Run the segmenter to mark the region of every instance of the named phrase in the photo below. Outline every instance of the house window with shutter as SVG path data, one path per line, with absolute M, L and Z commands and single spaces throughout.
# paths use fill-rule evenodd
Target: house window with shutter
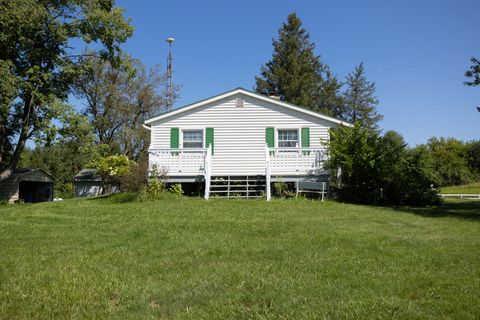
M 183 130 L 183 148 L 203 148 L 203 130 Z
M 299 143 L 299 137 L 298 130 L 296 129 L 279 129 L 278 132 L 278 147 L 281 148 L 294 148 L 298 147 Z

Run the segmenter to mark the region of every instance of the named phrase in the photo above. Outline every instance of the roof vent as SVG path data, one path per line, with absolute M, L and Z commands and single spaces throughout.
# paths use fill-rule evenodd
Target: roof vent
M 235 103 L 236 107 L 244 107 L 244 100 L 241 98 L 236 98 L 236 99 Z

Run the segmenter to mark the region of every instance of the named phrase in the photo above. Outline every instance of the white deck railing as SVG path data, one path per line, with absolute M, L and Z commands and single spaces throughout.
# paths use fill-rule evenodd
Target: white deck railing
M 328 157 L 326 148 L 270 148 L 266 147 L 265 154 L 266 198 L 270 200 L 271 195 L 270 184 L 272 176 L 284 176 L 297 175 L 301 176 L 325 174 L 324 164 Z M 210 181 L 212 173 L 212 149 L 210 147 L 199 149 L 175 149 L 167 148 L 157 149 L 153 148 L 149 149 L 149 167 L 151 171 L 155 164 L 157 169 L 169 176 L 190 176 L 203 175 L 205 179 L 205 199 L 209 198 Z M 236 175 L 233 171 L 231 175 Z
M 327 150 L 324 148 L 268 148 L 267 156 L 271 174 L 274 175 L 316 175 L 325 173 L 324 165 L 326 160 L 328 160 Z
M 206 166 L 206 157 L 208 152 L 208 148 L 194 149 L 178 149 L 166 148 L 164 149 L 149 149 L 149 165 L 150 171 L 155 164 L 159 171 L 165 171 L 167 175 L 173 176 L 180 175 L 180 176 L 187 175 L 204 175 Z

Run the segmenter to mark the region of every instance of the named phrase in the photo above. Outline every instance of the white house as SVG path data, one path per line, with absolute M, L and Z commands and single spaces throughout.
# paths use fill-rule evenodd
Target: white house
M 295 182 L 304 180 L 325 181 L 329 175 L 322 166 L 327 157 L 325 142 L 329 140 L 329 129 L 339 125 L 352 126 L 349 123 L 272 98 L 239 88 L 228 92 L 185 106 L 152 118 L 146 121 L 144 126 L 151 131 L 151 144 L 149 148 L 149 165 L 151 170 L 155 166 L 166 174 L 167 182 L 196 182 L 205 183 L 205 199 L 212 195 L 239 196 L 252 197 L 264 193 L 269 201 L 271 181 Z

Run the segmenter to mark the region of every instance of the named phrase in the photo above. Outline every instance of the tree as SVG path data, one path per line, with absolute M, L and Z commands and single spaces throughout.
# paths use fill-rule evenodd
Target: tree
M 377 112 L 377 106 L 379 102 L 375 95 L 376 87 L 374 82 L 367 81 L 365 74 L 363 63 L 361 64 L 355 67 L 354 71 L 347 75 L 346 80 L 346 84 L 347 88 L 344 97 L 345 110 L 343 116 L 344 119 L 353 123 L 357 121 L 361 121 L 363 127 L 378 131 L 378 122 L 384 117 Z
M 402 136 L 395 132 L 389 131 L 382 137 L 376 132 L 361 126 L 358 121 L 353 128 L 339 127 L 332 130 L 332 138 L 330 144 L 330 159 L 327 165 L 334 170 L 340 166 L 342 173 L 342 184 L 340 188 L 335 188 L 335 194 L 340 200 L 357 203 L 385 203 L 399 205 L 422 205 L 438 203 L 439 197 L 431 186 L 436 180 L 436 176 L 433 170 L 432 158 L 426 149 L 407 149 L 406 144 Z
M 469 166 L 471 170 L 477 177 L 477 178 L 480 177 L 480 140 L 470 141 L 466 146 L 467 148 L 468 160 Z
M 109 156 L 102 157 L 95 159 L 92 163 L 93 167 L 95 168 L 97 173 L 101 175 L 102 179 L 103 187 L 103 193 L 107 194 L 112 192 L 112 186 L 119 186 L 119 178 L 123 175 L 128 174 L 131 168 L 135 164 L 133 161 L 129 160 L 127 156 L 123 155 L 111 155 Z
M 94 160 L 98 153 L 97 146 L 94 142 L 93 130 L 86 117 L 79 114 L 72 110 L 68 110 L 59 120 L 61 121 L 61 126 L 58 130 L 58 134 L 53 141 L 48 141 L 44 144 L 38 143 L 33 150 L 28 148 L 23 151 L 19 166 L 40 168 L 45 170 L 54 176 L 56 181 L 54 188 L 55 195 L 64 198 L 71 197 L 73 189 L 72 178 L 88 163 Z
M 93 127 L 98 143 L 108 145 L 110 149 L 110 154 L 118 153 L 123 154 L 136 161 L 146 154 L 149 143 L 149 132 L 142 127 L 144 121 L 165 108 L 165 100 L 160 88 L 165 81 L 165 76 L 161 74 L 158 67 L 154 67 L 147 71 L 144 65 L 138 60 L 124 53 L 121 57 L 121 64 L 117 66 L 96 57 L 88 57 L 82 60 L 86 71 L 76 79 L 74 94 L 85 103 L 84 113 L 89 119 Z M 175 97 L 178 97 L 178 88 L 175 88 Z
M 326 67 L 326 71 L 321 83 L 318 89 L 317 95 L 316 102 L 312 110 L 334 117 L 341 118 L 345 118 L 344 101 L 341 91 L 343 83 L 338 80 L 336 76 L 332 74 L 328 67 Z
M 435 170 L 439 177 L 439 184 L 442 186 L 465 184 L 471 182 L 474 178 L 474 174 L 469 166 L 469 151 L 467 145 L 457 139 L 449 138 L 438 138 L 432 137 L 425 146 L 431 154 L 434 160 Z
M 322 79 L 322 73 L 325 72 L 325 67 L 320 60 L 320 57 L 314 54 L 315 44 L 310 41 L 310 36 L 306 29 L 302 28 L 302 23 L 295 13 L 288 14 L 287 22 L 282 25 L 278 32 L 278 40 L 273 39 L 272 43 L 274 48 L 272 59 L 261 67 L 260 76 L 256 78 L 256 92 L 266 95 L 275 95 L 288 102 L 309 108 L 314 108 L 317 103 L 317 97 Z
M 123 16 L 123 9 L 114 6 L 114 0 L 65 0 L 61 1 L 47 0 L 43 1 L 31 0 L 0 0 L 0 95 L 0 182 L 9 177 L 17 166 L 28 139 L 35 137 L 39 139 L 50 138 L 56 134 L 51 128 L 52 119 L 59 117 L 69 106 L 59 102 L 67 100 L 73 82 L 79 70 L 78 54 L 70 48 L 72 41 L 82 41 L 87 44 L 94 43 L 99 49 L 94 54 L 113 62 L 117 61 L 120 46 L 132 33 L 132 28 Z
M 380 195 L 380 187 L 378 179 L 382 157 L 379 146 L 379 138 L 376 133 L 361 127 L 358 121 L 353 128 L 341 126 L 331 130 L 331 139 L 329 147 L 330 157 L 328 165 L 333 171 L 341 167 L 342 177 L 342 185 L 337 194 L 341 200 L 358 203 L 371 203 L 376 201 Z
M 472 80 L 469 81 L 465 81 L 464 84 L 468 86 L 480 86 L 480 60 L 477 59 L 473 57 L 471 59 L 472 66 L 471 64 L 470 68 L 465 73 L 465 77 L 466 77 Z

